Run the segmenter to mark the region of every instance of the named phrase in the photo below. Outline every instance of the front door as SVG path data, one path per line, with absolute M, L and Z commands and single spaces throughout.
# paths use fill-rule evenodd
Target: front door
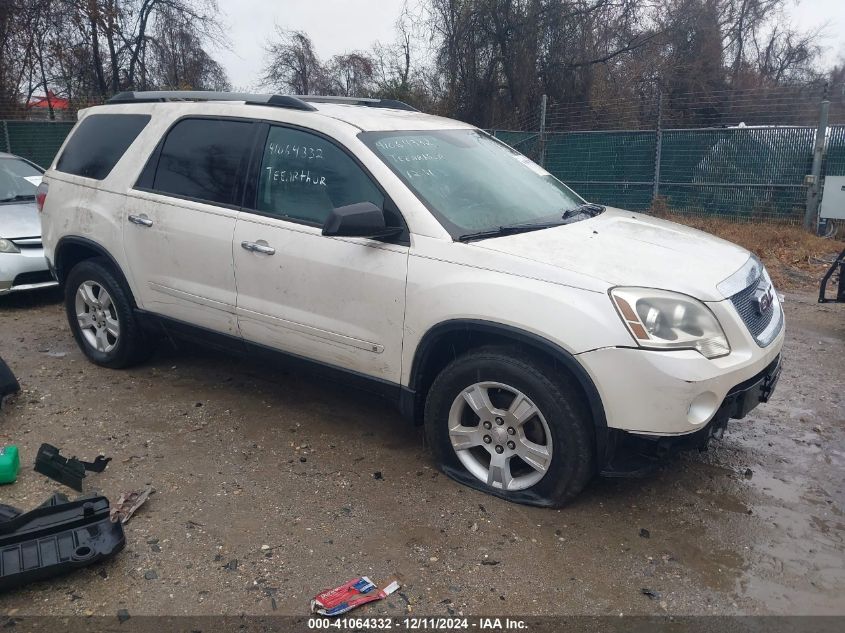
M 140 306 L 149 311 L 227 334 L 238 336 L 235 308 L 236 297 L 232 242 L 242 191 L 242 180 L 255 124 L 237 120 L 187 118 L 178 122 L 171 128 L 161 146 L 154 152 L 137 185 L 129 193 L 123 219 L 124 244 L 130 272 L 134 279 Z
M 261 157 L 253 212 L 242 211 L 236 223 L 233 247 L 237 288 L 237 312 L 240 331 L 245 339 L 337 367 L 398 384 L 400 377 L 408 246 L 361 238 L 324 237 L 320 230 L 332 208 L 367 201 L 384 208 L 386 196 L 348 153 L 321 135 L 273 124 L 269 128 Z

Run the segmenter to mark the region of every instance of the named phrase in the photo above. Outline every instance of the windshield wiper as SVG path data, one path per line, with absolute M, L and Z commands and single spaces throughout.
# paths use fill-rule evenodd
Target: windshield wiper
M 512 224 L 500 226 L 496 228 L 477 232 L 460 235 L 456 239 L 461 242 L 465 242 L 526 232 L 560 226 L 564 223 L 559 220 L 554 221 Z
M 35 195 L 17 195 L 12 197 L 0 199 L 0 202 L 13 202 L 18 201 L 35 200 Z
M 568 220 L 582 214 L 590 215 L 588 217 L 594 217 L 605 211 L 605 207 L 594 203 L 583 203 L 571 209 L 564 211 L 562 217 L 563 220 Z

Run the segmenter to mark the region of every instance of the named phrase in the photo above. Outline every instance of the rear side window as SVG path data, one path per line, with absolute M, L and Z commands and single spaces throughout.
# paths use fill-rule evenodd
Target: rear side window
M 99 180 L 105 179 L 150 120 L 151 116 L 132 114 L 94 114 L 85 118 L 75 129 L 56 165 L 57 171 Z
M 251 144 L 253 124 L 249 122 L 212 119 L 186 119 L 177 123 L 169 132 L 161 149 L 151 188 L 158 193 L 219 204 L 238 204 L 238 192 L 244 162 Z M 157 157 L 155 152 L 151 160 Z

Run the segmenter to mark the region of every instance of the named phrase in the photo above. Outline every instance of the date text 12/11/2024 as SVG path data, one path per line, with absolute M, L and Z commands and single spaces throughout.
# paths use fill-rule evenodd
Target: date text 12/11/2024
M 525 620 L 511 618 L 485 617 L 474 618 L 458 617 L 419 617 L 394 618 L 386 617 L 372 617 L 308 618 L 308 628 L 314 630 L 361 630 L 365 629 L 382 630 L 427 630 L 436 631 L 455 630 L 512 631 L 529 629 Z

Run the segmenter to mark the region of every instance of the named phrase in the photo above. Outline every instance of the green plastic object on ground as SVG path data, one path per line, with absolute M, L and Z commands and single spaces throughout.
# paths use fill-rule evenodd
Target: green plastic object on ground
M 19 454 L 17 446 L 11 445 L 12 446 L 0 447 L 0 484 L 7 484 L 15 482 L 19 471 L 20 465 Z

